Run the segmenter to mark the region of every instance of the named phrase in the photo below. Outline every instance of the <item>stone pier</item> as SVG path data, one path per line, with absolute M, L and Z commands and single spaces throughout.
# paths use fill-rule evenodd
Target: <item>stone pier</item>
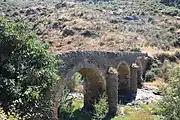
M 118 74 L 117 70 L 113 68 L 109 68 L 109 70 L 108 70 L 106 79 L 107 81 L 107 89 L 108 101 L 109 109 L 108 114 L 111 115 L 115 115 L 117 110 L 118 98 Z
M 138 68 L 137 64 L 132 64 L 131 69 L 131 83 L 130 81 L 131 85 L 131 90 L 133 93 L 137 93 L 138 82 L 137 78 L 139 77 L 137 75 L 138 71 L 137 73 L 139 66 Z

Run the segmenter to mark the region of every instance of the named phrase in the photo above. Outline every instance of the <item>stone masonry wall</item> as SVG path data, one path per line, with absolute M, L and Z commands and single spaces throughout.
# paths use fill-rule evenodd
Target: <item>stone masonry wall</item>
M 136 61 L 137 58 L 141 56 L 149 56 L 145 53 L 135 52 L 116 52 L 98 51 L 71 51 L 67 52 L 63 52 L 58 54 L 58 58 L 62 60 L 63 62 L 61 66 L 60 67 L 60 74 L 65 78 L 69 78 L 69 76 L 71 76 L 76 72 L 77 72 L 83 68 L 83 67 L 86 68 L 86 67 L 100 70 L 101 71 L 104 73 L 106 72 L 109 66 L 116 68 L 120 62 L 125 61 L 129 66 Z

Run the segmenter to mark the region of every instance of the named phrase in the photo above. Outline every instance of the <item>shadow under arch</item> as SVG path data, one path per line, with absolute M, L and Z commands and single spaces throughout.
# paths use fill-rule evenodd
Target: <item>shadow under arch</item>
M 135 94 L 131 92 L 130 80 L 131 78 L 130 79 L 131 73 L 130 66 L 124 61 L 120 63 L 119 63 L 117 67 L 118 75 L 118 102 L 121 104 L 125 104 L 134 100 L 136 96 Z
M 119 80 L 118 78 L 118 88 L 121 89 L 126 90 L 124 89 L 128 90 L 130 86 L 130 68 L 128 64 L 124 61 L 120 63 L 119 64 L 117 68 L 118 76 Z

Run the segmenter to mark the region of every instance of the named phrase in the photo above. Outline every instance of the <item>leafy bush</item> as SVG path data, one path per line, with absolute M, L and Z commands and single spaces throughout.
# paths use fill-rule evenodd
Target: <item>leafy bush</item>
M 96 120 L 102 120 L 106 115 L 108 111 L 108 109 L 107 96 L 106 98 L 103 94 L 103 96 L 99 101 L 99 102 L 94 105 L 95 110 L 93 116 L 93 118 L 91 119 Z
M 176 51 L 175 54 L 175 55 L 179 60 L 180 58 L 180 51 Z
M 150 66 L 153 68 L 157 68 L 158 66 L 158 64 L 154 63 Z
M 137 52 L 141 52 L 141 49 L 137 47 L 133 48 L 131 48 L 130 51 Z
M 67 85 L 71 92 L 75 92 L 75 91 L 79 92 L 79 90 L 77 90 L 78 86 L 82 85 L 83 79 L 82 75 L 80 73 L 76 72 L 72 77 L 72 80 L 69 80 L 67 83 Z M 82 91 L 81 89 L 80 91 Z
M 164 94 L 165 94 L 162 100 L 159 104 L 159 106 L 161 109 L 161 113 L 164 117 L 165 120 L 179 120 L 180 116 L 180 91 L 179 86 L 180 88 L 180 67 L 174 67 L 174 68 L 170 70 L 172 71 L 170 77 L 170 78 L 168 82 L 169 83 L 165 90 L 164 89 Z
M 175 65 L 175 63 L 170 63 L 169 60 L 164 59 L 163 61 L 164 61 L 163 63 L 158 65 L 159 64 L 154 63 L 151 65 L 151 69 L 148 71 L 147 72 L 145 75 L 145 80 L 147 81 L 151 81 L 155 80 L 155 77 L 159 77 L 164 79 L 164 82 L 168 82 L 171 78 L 169 77 L 171 77 L 171 73 L 173 68 Z
M 73 104 L 73 97 L 69 96 L 70 92 L 70 90 L 66 88 L 66 89 L 63 90 L 62 93 L 60 100 L 59 115 L 60 116 L 58 116 L 60 120 L 64 120 L 68 119 L 72 117 L 73 107 L 72 102 Z
M 19 119 L 18 115 L 17 115 L 14 113 L 8 113 L 8 116 L 0 106 L 0 119 L 3 120 L 18 120 Z
M 178 6 L 180 3 L 180 1 L 178 0 L 161 0 L 161 3 L 163 3 L 167 5 L 169 5 Z
M 145 76 L 145 80 L 148 81 L 154 81 L 155 80 L 155 76 L 156 76 L 154 72 L 151 70 L 150 70 L 146 72 Z
M 165 60 L 162 67 L 162 71 L 164 75 L 163 77 L 165 82 L 169 82 L 167 81 L 171 80 L 172 69 L 174 68 L 174 64 L 169 62 L 168 60 Z
M 151 71 L 158 77 L 163 77 L 163 73 L 161 68 L 152 68 Z
M 58 73 L 58 60 L 56 60 L 55 56 L 50 54 L 48 51 L 48 46 L 43 44 L 37 40 L 35 36 L 30 31 L 26 25 L 22 24 L 16 24 L 12 22 L 0 17 L 0 97 L 1 95 L 0 101 L 2 101 L 2 105 L 7 111 L 12 107 L 17 109 L 23 116 L 30 117 L 43 117 L 45 120 L 45 114 L 48 114 L 50 112 L 51 100 L 50 94 L 52 86 L 54 85 L 59 78 Z
M 83 100 L 73 98 L 73 96 L 70 96 L 70 90 L 68 89 L 64 89 L 64 91 L 62 93 L 62 98 L 61 96 L 60 100 L 59 115 L 59 117 L 58 115 L 59 120 L 84 120 L 86 117 L 86 120 L 91 120 L 91 114 L 89 112 L 85 111 L 84 112 L 82 108 L 83 106 Z

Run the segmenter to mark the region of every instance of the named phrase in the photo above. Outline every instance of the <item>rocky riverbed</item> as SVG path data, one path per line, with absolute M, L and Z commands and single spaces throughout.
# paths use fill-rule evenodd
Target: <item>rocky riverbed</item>
M 159 88 L 150 86 L 145 86 L 141 89 L 138 89 L 137 92 L 135 100 L 130 103 L 127 104 L 129 105 L 133 105 L 146 104 L 154 102 L 156 102 L 162 98 L 162 96 L 157 94 L 156 93 L 155 91 Z
M 133 95 L 135 95 L 134 100 L 129 101 L 131 102 L 125 102 L 127 103 L 123 105 L 133 106 L 136 106 L 142 104 L 148 104 L 153 102 L 157 102 L 158 100 L 162 99 L 162 96 L 157 94 L 156 91 L 158 88 L 153 86 L 146 86 L 148 85 L 144 86 L 140 89 L 138 89 L 136 94 Z M 75 98 L 78 99 L 83 100 L 84 98 L 83 94 L 82 93 L 72 92 L 74 93 L 70 93 L 70 96 Z M 125 99 L 124 97 L 123 99 Z

